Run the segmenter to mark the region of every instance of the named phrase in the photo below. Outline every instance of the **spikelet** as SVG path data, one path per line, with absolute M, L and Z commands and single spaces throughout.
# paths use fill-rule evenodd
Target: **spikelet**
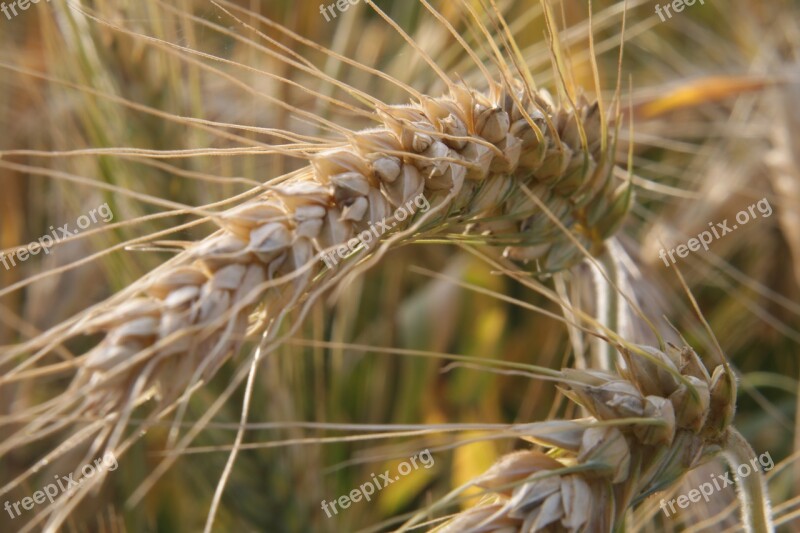
M 711 376 L 690 346 L 679 349 L 670 345 L 664 351 L 640 345 L 634 355 L 628 348 L 619 348 L 627 366 L 616 373 L 593 370 L 563 369 L 565 394 L 588 411 L 592 417 L 568 422 L 548 422 L 554 430 L 525 439 L 550 449 L 549 454 L 533 450 L 516 452 L 502 458 L 484 474 L 470 484 L 484 489 L 487 494 L 479 505 L 458 514 L 435 530 L 441 533 L 462 531 L 501 532 L 614 531 L 623 525 L 628 509 L 650 494 L 665 489 L 694 467 L 721 451 L 730 430 L 735 406 L 735 384 L 723 365 L 717 366 Z M 650 419 L 653 423 L 622 423 L 612 426 L 593 426 L 592 422 L 631 419 Z

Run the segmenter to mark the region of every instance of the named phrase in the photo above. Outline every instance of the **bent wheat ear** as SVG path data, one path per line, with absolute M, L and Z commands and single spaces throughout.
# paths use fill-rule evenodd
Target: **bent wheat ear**
M 591 412 L 592 418 L 561 423 L 563 428 L 553 425 L 551 432 L 526 439 L 551 449 L 549 456 L 534 450 L 517 452 L 501 459 L 483 475 L 468 485 L 486 489 L 486 497 L 477 506 L 458 514 L 435 530 L 441 532 L 472 531 L 613 531 L 623 526 L 629 509 L 651 494 L 666 489 L 690 470 L 723 450 L 737 433 L 730 424 L 735 407 L 735 388 L 721 364 L 710 375 L 691 347 L 680 349 L 670 346 L 666 353 L 651 347 L 640 346 L 632 350 L 620 348 L 628 367 L 619 373 L 566 369 L 562 371 L 565 395 Z M 769 513 L 766 507 L 747 509 L 743 522 L 755 531 L 767 531 L 761 525 L 770 523 L 769 517 L 753 515 L 758 512 Z M 615 422 L 619 424 L 592 427 L 591 422 Z
M 356 259 L 376 259 L 399 238 L 421 238 L 456 229 L 468 234 L 473 242 L 505 247 L 506 255 L 548 271 L 564 269 L 582 257 L 574 239 L 589 249 L 597 249 L 624 217 L 630 197 L 626 184 L 617 187 L 613 177 L 613 141 L 603 138 L 600 107 L 583 99 L 572 111 L 558 107 L 546 91 L 535 92 L 516 82 L 514 87 L 493 87 L 487 95 L 463 86 L 454 86 L 450 95 L 377 110 L 383 127 L 349 133 L 349 142 L 314 156 L 309 165 L 255 199 L 216 216 L 221 231 L 187 249 L 165 268 L 133 288 L 140 294 L 126 303 L 102 311 L 76 324 L 71 333 L 100 332 L 106 336 L 87 356 L 58 412 L 38 419 L 0 447 L 1 452 L 48 430 L 62 414 L 117 417 L 115 434 L 100 437 L 113 450 L 133 406 L 156 394 L 168 406 L 201 380 L 208 380 L 249 334 L 274 324 L 325 280 L 332 282 L 357 266 Z M 349 250 L 350 257 L 337 266 L 320 258 L 331 249 Z M 410 210 L 422 198 L 432 208 L 423 214 L 400 218 L 398 209 Z M 521 185 L 534 192 L 551 213 L 544 212 L 528 195 L 514 194 Z M 377 224 L 389 230 L 375 239 L 356 239 Z
M 394 232 L 410 227 L 411 222 L 391 218 L 396 209 L 409 208 L 420 194 L 435 207 L 420 234 L 427 235 L 458 225 L 488 244 L 508 244 L 506 254 L 514 259 L 537 262 L 543 270 L 561 270 L 578 260 L 581 253 L 572 240 L 524 195 L 514 194 L 516 184 L 529 185 L 556 217 L 589 249 L 597 247 L 624 215 L 628 204 L 620 206 L 619 196 L 631 197 L 613 183 L 613 163 L 608 141 L 601 138 L 600 106 L 583 101 L 575 112 L 557 108 L 547 92 L 493 89 L 491 97 L 459 85 L 449 96 L 379 110 L 385 127 L 351 133 L 351 142 L 335 150 L 323 152 L 311 160 L 311 167 L 250 202 L 220 214 L 217 221 L 223 230 L 180 255 L 174 266 L 141 287 L 141 296 L 80 324 L 84 331 L 106 333 L 104 340 L 88 354 L 79 382 L 93 382 L 87 402 L 104 414 L 119 408 L 113 396 L 121 384 L 130 384 L 145 364 L 145 358 L 130 365 L 145 349 L 153 352 L 146 359 L 157 362 L 143 391 L 155 387 L 167 402 L 187 388 L 186 378 L 199 368 L 207 379 L 246 337 L 251 313 L 258 305 L 265 305 L 264 314 L 288 307 L 307 291 L 309 280 L 323 269 L 317 255 L 347 244 L 372 226 L 390 220 Z M 277 286 L 265 302 L 254 297 L 268 284 Z M 360 241 L 362 254 L 376 247 Z M 123 362 L 129 366 L 125 372 L 118 371 Z M 202 332 L 191 338 L 186 331 Z

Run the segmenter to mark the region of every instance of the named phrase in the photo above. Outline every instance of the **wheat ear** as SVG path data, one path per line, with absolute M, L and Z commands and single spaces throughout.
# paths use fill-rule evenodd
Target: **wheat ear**
M 486 495 L 480 504 L 456 515 L 437 528 L 436 532 L 563 531 L 616 531 L 624 527 L 628 509 L 638 504 L 646 497 L 670 486 L 687 472 L 742 439 L 731 425 L 735 409 L 736 387 L 734 378 L 725 364 L 719 364 L 711 374 L 692 348 L 668 345 L 664 351 L 645 346 L 619 348 L 626 365 L 616 373 L 593 370 L 563 369 L 564 393 L 592 415 L 589 419 L 544 422 L 548 430 L 526 438 L 549 449 L 549 453 L 532 450 L 516 452 L 502 458 L 484 474 L 452 494 L 451 499 L 474 485 L 485 490 Z M 770 532 L 769 506 L 749 505 L 743 511 L 743 521 L 749 531 Z
M 314 157 L 308 172 L 219 217 L 222 232 L 191 249 L 179 265 L 156 278 L 145 290 L 146 296 L 88 321 L 83 330 L 106 332 L 105 340 L 90 353 L 85 364 L 92 374 L 113 372 L 115 367 L 161 341 L 155 357 L 175 366 L 176 375 L 204 366 L 206 378 L 237 345 L 222 338 L 244 338 L 249 314 L 260 301 L 252 301 L 253 290 L 284 278 L 289 287 L 268 301 L 270 309 L 284 309 L 306 294 L 309 281 L 323 270 L 319 254 L 345 246 L 355 247 L 353 239 L 363 236 L 352 255 L 358 258 L 377 248 L 366 239 L 370 227 L 388 220 L 397 232 L 408 228 L 412 222 L 393 219 L 394 209 L 407 208 L 420 195 L 436 207 L 413 227 L 421 235 L 434 235 L 443 227 L 454 234 L 463 229 L 490 244 L 516 243 L 505 250 L 514 259 L 537 262 L 543 270 L 561 270 L 580 258 L 580 251 L 527 197 L 514 195 L 516 184 L 528 185 L 588 249 L 595 248 L 616 228 L 631 198 L 626 185 L 613 183 L 611 154 L 601 152 L 602 145 L 599 106 L 585 103 L 575 112 L 557 109 L 545 92 L 536 93 L 531 101 L 520 88 L 511 93 L 496 87 L 491 97 L 457 86 L 449 98 L 427 99 L 414 105 L 390 107 L 379 112 L 385 127 L 354 133 L 349 144 Z M 204 331 L 202 343 L 185 336 L 165 343 L 175 332 L 189 329 Z M 210 326 L 232 309 L 237 310 L 229 319 L 230 334 Z M 201 362 L 185 355 L 194 353 L 207 359 Z

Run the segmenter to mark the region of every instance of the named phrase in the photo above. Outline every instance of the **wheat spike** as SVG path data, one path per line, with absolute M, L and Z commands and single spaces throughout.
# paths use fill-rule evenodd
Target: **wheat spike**
M 553 532 L 614 531 L 624 526 L 628 509 L 650 495 L 668 487 L 690 470 L 725 449 L 738 435 L 731 425 L 735 408 L 736 389 L 734 377 L 723 363 L 709 373 L 693 348 L 668 345 L 664 351 L 645 346 L 619 348 L 626 365 L 616 373 L 602 371 L 566 369 L 562 371 L 565 395 L 588 410 L 592 417 L 566 422 L 547 421 L 555 429 L 526 439 L 550 449 L 550 454 L 534 450 L 515 452 L 502 458 L 484 474 L 469 484 L 484 489 L 486 495 L 480 504 L 457 515 L 435 529 L 439 533 L 465 531 L 477 532 L 548 531 Z M 769 531 L 769 516 L 749 516 L 744 512 L 743 523 L 753 531 Z M 618 425 L 591 426 L 593 422 L 620 421 Z M 640 420 L 626 423 L 625 419 Z
M 457 85 L 449 96 L 378 110 L 385 127 L 351 133 L 351 142 L 313 157 L 310 167 L 258 197 L 218 216 L 221 231 L 187 250 L 171 266 L 141 286 L 139 296 L 78 323 L 72 331 L 105 333 L 105 338 L 88 355 L 74 387 L 89 392 L 85 400 L 86 409 L 103 415 L 119 409 L 136 382 L 136 396 L 155 390 L 166 401 L 172 401 L 189 386 L 191 376 L 207 379 L 246 337 L 254 308 L 264 306 L 263 316 L 273 317 L 308 293 L 311 280 L 324 269 L 320 254 L 344 245 L 376 223 L 392 220 L 392 213 L 422 194 L 435 208 L 416 220 L 415 232 L 431 236 L 442 227 L 458 227 L 490 244 L 519 243 L 506 248 L 506 254 L 514 259 L 537 262 L 543 270 L 560 270 L 577 261 L 581 253 L 566 235 L 524 196 L 513 194 L 518 183 L 528 185 L 586 248 L 596 248 L 618 226 L 630 199 L 627 186 L 614 184 L 610 139 L 602 139 L 599 105 L 585 102 L 574 112 L 556 106 L 545 90 L 531 94 L 518 84 L 512 91 L 496 86 L 487 95 Z M 383 238 L 411 227 L 411 220 L 392 222 L 397 226 Z M 377 246 L 364 244 L 352 256 L 362 257 Z M 265 300 L 256 297 L 269 285 L 273 287 Z
M 307 283 L 323 269 L 318 254 L 346 245 L 371 226 L 391 219 L 396 232 L 408 228 L 412 222 L 392 219 L 392 213 L 422 195 L 435 207 L 418 231 L 433 235 L 441 225 L 460 225 L 490 243 L 514 240 L 522 244 L 506 247 L 507 256 L 536 262 L 545 270 L 561 270 L 580 258 L 580 252 L 557 227 L 524 196 L 512 194 L 518 182 L 529 186 L 587 248 L 596 248 L 618 224 L 626 209 L 627 188 L 613 184 L 611 154 L 601 152 L 600 109 L 585 102 L 576 113 L 557 108 L 543 91 L 529 101 L 520 88 L 513 96 L 498 88 L 492 97 L 458 86 L 448 98 L 429 99 L 407 106 L 390 107 L 379 112 L 385 127 L 353 133 L 351 143 L 316 156 L 305 174 L 277 186 L 257 199 L 220 215 L 221 233 L 191 248 L 179 265 L 156 278 L 145 290 L 145 296 L 91 320 L 84 328 L 107 333 L 104 341 L 90 353 L 86 363 L 94 379 L 161 340 L 153 359 L 173 368 L 165 374 L 181 377 L 202 366 L 207 378 L 245 335 L 251 310 L 261 303 L 250 296 L 261 284 L 294 277 L 280 293 L 266 300 L 267 311 L 285 308 L 307 292 Z M 170 334 L 189 328 L 207 332 L 201 342 L 183 336 L 169 343 Z M 170 399 L 187 384 L 172 379 L 160 389 Z M 228 321 L 228 330 L 207 328 L 235 308 Z M 376 247 L 363 241 L 362 254 Z M 588 145 L 582 147 L 581 130 Z

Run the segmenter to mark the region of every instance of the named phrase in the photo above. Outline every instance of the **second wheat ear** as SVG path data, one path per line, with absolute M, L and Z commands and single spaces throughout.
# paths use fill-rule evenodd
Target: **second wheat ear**
M 548 451 L 529 450 L 514 452 L 502 458 L 481 476 L 451 494 L 449 501 L 471 486 L 484 489 L 480 504 L 457 514 L 436 529 L 437 533 L 517 531 L 539 532 L 623 531 L 631 507 L 638 505 L 647 497 L 670 486 L 692 469 L 716 455 L 723 454 L 734 467 L 755 454 L 732 425 L 736 398 L 736 381 L 721 363 L 709 372 L 695 351 L 686 345 L 682 349 L 669 345 L 664 352 L 649 346 L 621 347 L 620 352 L 627 366 L 616 373 L 594 370 L 566 369 L 562 371 L 564 395 L 587 410 L 591 417 L 572 421 L 550 420 L 537 425 L 543 432 L 523 438 L 544 447 Z M 763 482 L 758 474 L 741 482 L 748 485 L 743 492 L 742 522 L 747 531 L 762 533 L 773 531 L 768 502 L 763 496 Z M 404 525 L 403 531 L 412 526 L 416 519 Z M 451 503 L 445 499 L 439 506 Z

